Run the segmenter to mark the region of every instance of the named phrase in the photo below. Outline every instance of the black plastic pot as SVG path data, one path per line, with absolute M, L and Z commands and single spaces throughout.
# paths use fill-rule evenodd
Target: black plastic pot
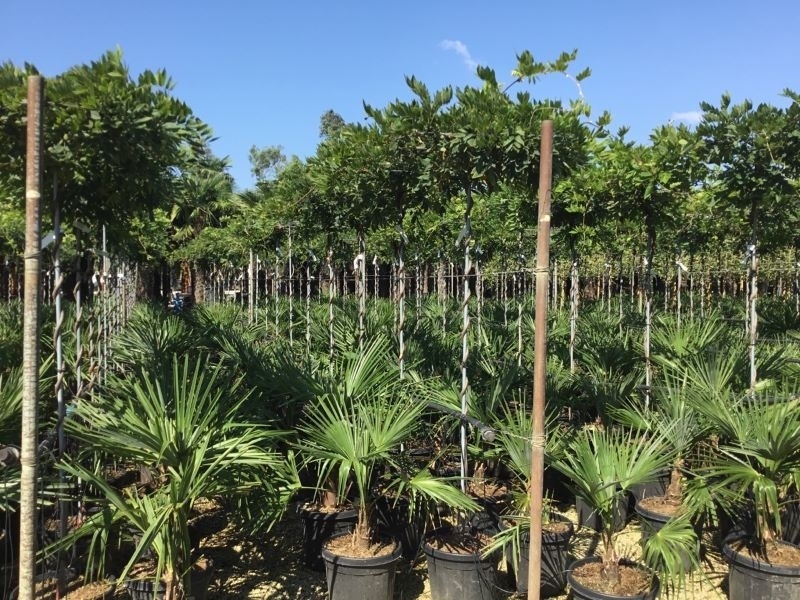
M 733 536 L 729 536 L 723 545 L 723 553 L 730 565 L 729 572 L 729 600 L 769 600 L 773 599 L 788 600 L 800 600 L 800 567 L 775 566 L 751 557 L 747 554 L 736 551 L 733 546 L 740 538 Z
M 133 579 L 125 582 L 124 586 L 132 600 L 163 600 L 166 592 L 166 587 L 163 582 L 159 582 L 157 587 L 154 579 Z M 206 568 L 202 569 L 194 569 L 191 573 L 191 593 L 190 597 L 195 600 L 206 600 L 208 589 L 214 572 L 213 563 L 208 559 Z
M 642 543 L 646 542 L 652 534 L 662 529 L 671 518 L 671 517 L 648 509 L 637 503 L 634 509 L 638 515 L 641 524 L 642 538 Z M 688 573 L 693 569 L 693 557 L 687 553 L 682 553 L 681 557 L 684 570 Z
M 660 582 L 658 578 L 654 576 L 651 589 L 641 594 L 625 595 L 606 594 L 587 587 L 578 582 L 574 577 L 572 572 L 583 565 L 595 562 L 600 562 L 602 558 L 595 556 L 591 556 L 573 562 L 569 567 L 567 575 L 568 582 L 571 589 L 571 598 L 574 600 L 655 600 L 658 596 L 660 589 Z M 619 563 L 628 566 L 636 566 L 636 563 L 624 560 Z
M 321 552 L 324 542 L 336 534 L 351 532 L 355 525 L 357 518 L 357 509 L 350 509 L 333 512 L 323 512 L 314 510 L 302 509 L 298 512 L 303 525 L 302 563 L 310 568 L 320 570 L 324 568 Z
M 543 474 L 543 487 L 546 496 L 551 498 L 560 503 L 569 503 L 575 498 L 569 486 L 569 480 L 565 475 L 550 467 L 545 467 Z
M 588 528 L 598 532 L 602 531 L 603 524 L 602 519 L 581 497 L 576 497 L 576 507 L 578 526 Z M 620 531 L 624 529 L 628 520 L 629 510 L 627 499 L 625 495 L 621 495 L 617 502 L 614 514 L 614 531 Z
M 426 536 L 423 546 L 427 561 L 428 576 L 432 600 L 497 600 L 499 589 L 496 582 L 496 568 L 497 558 L 492 556 L 483 559 L 479 553 L 462 554 L 437 549 L 431 545 L 430 540 L 449 531 L 449 528 L 441 528 L 432 532 Z
M 402 547 L 397 541 L 392 541 L 395 547 L 392 553 L 388 555 L 368 558 L 360 558 L 341 556 L 333 553 L 323 546 L 322 551 L 322 556 L 325 566 L 329 600 L 392 600 L 394 593 L 395 567 L 402 554 Z M 350 533 L 339 533 L 332 538 L 341 537 Z
M 556 516 L 553 520 L 567 524 L 567 530 L 562 532 L 554 533 L 543 531 L 542 538 L 540 573 L 540 597 L 546 597 L 555 596 L 561 594 L 567 583 L 566 573 L 567 569 L 569 545 L 570 540 L 574 534 L 574 528 L 571 522 L 564 517 Z M 505 556 L 508 572 L 514 583 L 519 594 L 527 594 L 528 588 L 528 576 L 530 549 L 530 536 L 525 532 L 520 538 L 520 549 L 519 572 L 515 572 L 510 548 L 506 550 Z
M 670 472 L 662 472 L 653 481 L 632 485 L 629 491 L 634 504 L 645 498 L 651 497 L 664 496 L 670 480 Z
M 782 535 L 782 540 L 796 545 L 800 544 L 800 500 L 792 499 L 785 504 L 781 511 L 781 517 L 783 530 Z
M 376 502 L 374 508 L 377 530 L 382 537 L 397 539 L 401 543 L 403 556 L 409 560 L 413 560 L 419 550 L 425 526 L 425 517 L 422 506 L 418 508 L 412 513 L 409 501 L 405 498 L 393 499 L 385 497 L 379 497 Z

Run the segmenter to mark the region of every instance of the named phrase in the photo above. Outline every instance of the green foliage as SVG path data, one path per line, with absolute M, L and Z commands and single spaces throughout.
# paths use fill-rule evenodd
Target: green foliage
M 236 391 L 240 384 L 222 370 L 201 356 L 194 359 L 173 357 L 166 372 L 142 370 L 132 378 L 112 378 L 101 395 L 78 403 L 67 425 L 68 432 L 82 443 L 86 458 L 103 456 L 142 465 L 152 471 L 157 487 L 150 495 L 133 487 L 121 492 L 110 485 L 99 470 L 76 458 L 61 465 L 66 472 L 87 482 L 108 502 L 105 512 L 91 518 L 60 544 L 68 545 L 85 534 L 98 539 L 108 533 L 108 524 L 123 524 L 141 532 L 141 538 L 120 575 L 124 580 L 134 563 L 151 547 L 158 559 L 156 581 L 164 574 L 168 579 L 168 589 L 181 582 L 188 593 L 188 571 L 192 564 L 192 551 L 188 531 L 189 512 L 197 499 L 220 496 L 230 501 L 238 497 L 254 499 L 251 506 L 259 509 L 265 520 L 270 521 L 281 514 L 289 495 L 291 483 L 282 476 L 282 459 L 273 449 L 284 434 L 241 418 L 239 408 L 247 395 Z
M 737 510 L 746 494 L 752 495 L 752 503 L 755 513 L 755 535 L 762 551 L 767 551 L 781 536 L 783 527 L 781 515 L 782 504 L 798 490 L 798 475 L 800 471 L 800 399 L 794 394 L 787 397 L 761 396 L 737 398 L 730 392 L 721 402 L 696 400 L 698 409 L 712 422 L 721 438 L 718 451 L 709 457 L 707 466 L 704 472 L 713 488 L 713 494 L 719 504 L 729 511 Z
M 397 368 L 389 354 L 386 340 L 378 337 L 360 354 L 348 357 L 335 371 L 335 375 L 321 383 L 313 400 L 308 403 L 298 430 L 302 436 L 294 443 L 304 463 L 313 467 L 318 476 L 318 488 L 323 489 L 332 483 L 340 501 L 344 500 L 351 484 L 358 498 L 359 520 L 355 540 L 373 539 L 374 486 L 378 481 L 385 494 L 408 497 L 413 509 L 422 501 L 434 501 L 465 509 L 476 509 L 475 503 L 450 484 L 433 476 L 427 468 L 414 469 L 396 453 L 398 447 L 419 429 L 427 407 L 420 397 L 422 383 L 411 377 L 401 382 Z
M 567 443 L 564 452 L 552 464 L 555 469 L 567 476 L 577 496 L 585 501 L 602 520 L 602 532 L 604 573 L 613 574 L 619 555 L 614 546 L 614 515 L 617 505 L 632 486 L 650 481 L 668 465 L 669 455 L 664 450 L 664 438 L 660 436 L 643 437 L 636 432 L 626 431 L 617 427 L 600 428 L 591 426 L 577 431 Z
M 647 531 L 647 539 L 643 545 L 643 560 L 646 565 L 660 574 L 668 594 L 674 597 L 685 592 L 688 574 L 699 567 L 700 543 L 694 525 L 687 515 L 681 515 L 666 522 L 660 529 Z M 688 566 L 684 561 L 688 559 Z
M 174 83 L 164 70 L 145 71 L 133 78 L 119 50 L 113 50 L 89 64 L 75 66 L 47 81 L 44 129 L 45 152 L 43 197 L 45 201 L 44 215 L 52 214 L 50 199 L 57 195 L 65 222 L 83 221 L 97 237 L 103 224 L 107 227 L 110 246 L 136 256 L 136 245 L 130 235 L 129 225 L 134 217 L 142 217 L 161 207 L 178 193 L 177 186 L 187 162 L 194 154 L 203 152 L 211 136 L 210 129 L 193 115 L 189 107 L 173 95 Z M 27 64 L 23 70 L 6 63 L 0 69 L 0 147 L 11 159 L 0 172 L 0 203 L 4 216 L 0 226 L 3 244 L 13 249 L 20 237 L 16 232 L 22 208 L 22 188 L 25 129 L 24 118 L 25 77 L 35 69 Z
M 251 172 L 255 179 L 259 182 L 265 181 L 278 175 L 286 162 L 286 157 L 282 151 L 282 146 L 269 146 L 258 149 L 254 144 L 249 151 L 249 158 L 251 166 Z
M 0 304 L 0 374 L 8 371 L 13 368 L 21 365 L 22 351 L 22 303 L 17 301 L 13 301 Z
M 114 339 L 112 350 L 116 359 L 122 368 L 129 370 L 136 368 L 143 368 L 149 371 L 157 372 L 162 369 L 168 369 L 173 356 L 177 355 L 181 356 L 197 352 L 199 340 L 180 317 L 166 312 L 160 306 L 139 304 L 135 308 L 128 323 L 124 334 Z

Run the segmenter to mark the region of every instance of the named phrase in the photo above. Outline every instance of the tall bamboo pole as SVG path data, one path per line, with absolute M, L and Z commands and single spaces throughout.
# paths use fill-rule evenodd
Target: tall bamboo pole
M 550 225 L 550 199 L 552 180 L 553 123 L 547 120 L 542 123 L 540 162 L 538 223 L 536 261 L 536 277 L 533 397 L 533 429 L 531 438 L 530 517 L 531 528 L 528 573 L 528 600 L 538 600 L 540 596 L 543 481 L 545 434 L 544 423 L 546 371 L 546 355 L 548 280 Z
M 34 600 L 34 587 L 36 543 L 36 490 L 38 463 L 38 419 L 40 344 L 40 210 L 42 179 L 42 131 L 43 79 L 39 76 L 29 76 L 28 81 L 27 105 L 26 176 L 26 226 L 24 267 L 23 360 L 21 443 L 19 583 L 18 600 Z

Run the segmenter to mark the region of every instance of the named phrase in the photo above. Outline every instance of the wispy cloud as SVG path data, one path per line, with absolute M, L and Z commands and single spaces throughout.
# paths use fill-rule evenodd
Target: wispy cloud
M 445 50 L 454 52 L 461 57 L 464 63 L 468 68 L 473 69 L 479 65 L 472 57 L 467 47 L 463 42 L 456 40 L 444 40 L 440 42 L 440 47 Z
M 686 111 L 684 112 L 674 112 L 671 116 L 670 121 L 677 122 L 681 122 L 695 125 L 701 122 L 702 117 L 702 113 L 699 111 Z

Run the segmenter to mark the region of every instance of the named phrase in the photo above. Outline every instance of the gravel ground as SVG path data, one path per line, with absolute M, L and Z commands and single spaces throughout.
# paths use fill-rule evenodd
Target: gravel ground
M 214 560 L 214 575 L 206 600 L 243 600 L 247 599 L 282 600 L 322 600 L 327 598 L 325 572 L 312 570 L 301 563 L 302 537 L 302 524 L 295 510 L 291 510 L 267 535 L 255 536 L 234 526 L 219 506 L 212 502 L 200 507 L 201 513 L 197 520 L 205 536 L 201 545 L 202 554 Z M 694 574 L 686 589 L 669 596 L 662 588 L 661 598 L 715 600 L 728 598 L 726 592 L 727 566 L 720 555 L 718 540 L 710 537 L 702 540 L 703 556 L 700 571 Z M 395 600 L 431 600 L 424 557 L 420 557 L 415 563 L 401 562 L 398 568 L 395 589 Z M 638 523 L 633 519 L 618 536 L 618 548 L 625 556 L 634 559 L 640 556 L 639 540 L 641 535 Z M 599 552 L 599 536 L 592 530 L 578 528 L 572 542 L 572 556 L 581 557 Z M 512 586 L 503 564 L 499 564 L 497 582 L 499 589 L 498 600 L 517 597 L 510 590 Z M 573 507 L 562 507 L 565 515 L 576 524 L 576 514 Z M 125 590 L 118 587 L 114 600 L 130 598 Z M 570 598 L 566 593 L 555 598 L 559 600 Z

